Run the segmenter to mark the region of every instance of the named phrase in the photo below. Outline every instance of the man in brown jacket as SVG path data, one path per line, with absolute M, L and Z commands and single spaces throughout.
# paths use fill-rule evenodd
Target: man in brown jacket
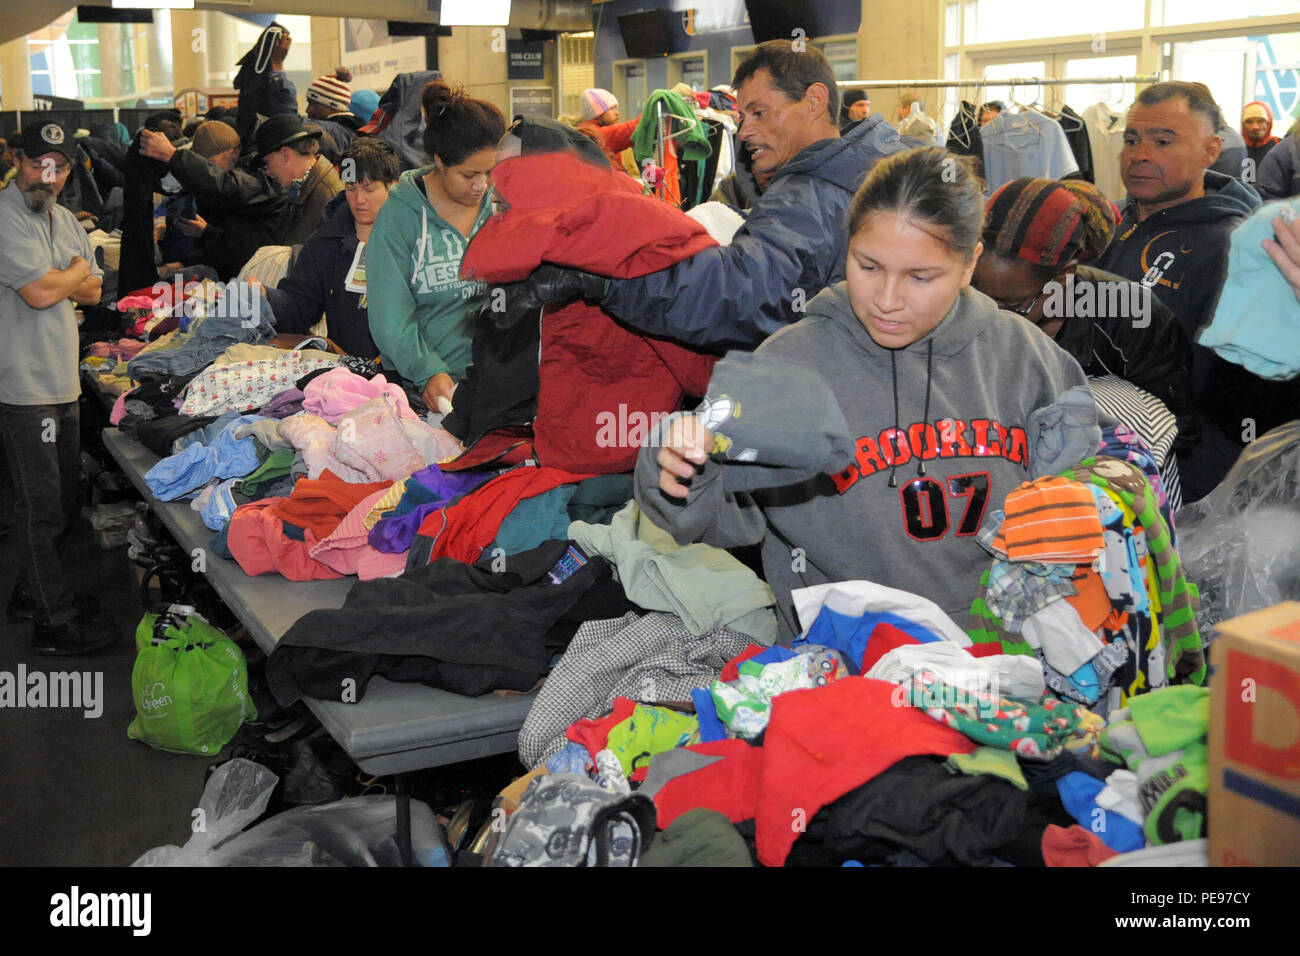
M 266 171 L 284 190 L 290 204 L 281 223 L 279 242 L 285 245 L 293 245 L 304 241 L 322 223 L 325 206 L 331 198 L 343 190 L 343 185 L 332 165 L 319 153 L 321 128 L 304 123 L 298 115 L 282 114 L 266 119 L 253 135 L 258 157 L 265 163 Z

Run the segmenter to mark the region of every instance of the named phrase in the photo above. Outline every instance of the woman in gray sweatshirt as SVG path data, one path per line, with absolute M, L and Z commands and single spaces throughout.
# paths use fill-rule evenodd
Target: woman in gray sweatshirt
M 805 318 L 769 337 L 751 357 L 730 356 L 717 366 L 702 413 L 669 419 L 637 459 L 636 497 L 645 513 L 678 540 L 732 547 L 761 542 L 765 575 L 776 596 L 784 644 L 800 632 L 790 595 L 796 587 L 863 579 L 925 596 L 964 626 L 989 557 L 974 537 L 987 513 L 1001 507 L 1005 494 L 1029 479 L 1026 428 L 1028 416 L 1086 380 L 1078 363 L 1052 341 L 969 286 L 982 247 L 983 187 L 962 158 L 930 146 L 884 158 L 869 173 L 850 208 L 847 278 L 811 299 Z

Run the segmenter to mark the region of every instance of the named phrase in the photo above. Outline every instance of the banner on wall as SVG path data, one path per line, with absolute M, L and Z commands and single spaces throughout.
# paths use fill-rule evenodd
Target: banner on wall
M 507 120 L 512 120 L 514 116 L 519 115 L 550 118 L 554 118 L 554 89 L 546 86 L 522 87 L 511 86 L 509 92 L 510 111 Z
M 352 90 L 371 89 L 382 94 L 397 74 L 425 70 L 427 66 L 425 37 L 393 37 L 389 35 L 386 20 L 344 18 L 339 22 L 342 41 L 341 63 L 353 72 Z

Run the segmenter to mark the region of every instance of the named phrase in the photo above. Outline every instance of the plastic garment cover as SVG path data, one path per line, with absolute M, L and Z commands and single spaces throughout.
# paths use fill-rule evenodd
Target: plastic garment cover
M 1197 627 L 1206 635 L 1210 625 L 1290 599 L 1300 598 L 1300 421 L 1293 421 L 1272 430 L 1248 445 L 1222 482 L 1210 495 L 1177 511 L 1175 518 L 1180 537 L 1179 551 L 1188 578 L 1199 586 L 1202 598 Z
M 136 860 L 133 866 L 349 866 L 370 867 L 403 865 L 396 842 L 396 798 L 392 796 L 363 796 L 315 806 L 302 806 L 281 813 L 241 833 L 265 811 L 279 778 L 262 765 L 239 757 L 220 766 L 209 779 L 193 823 L 196 831 L 183 847 L 169 845 L 152 849 Z M 443 831 L 427 805 L 418 800 L 410 800 L 412 863 L 425 866 L 450 866 L 450 853 Z

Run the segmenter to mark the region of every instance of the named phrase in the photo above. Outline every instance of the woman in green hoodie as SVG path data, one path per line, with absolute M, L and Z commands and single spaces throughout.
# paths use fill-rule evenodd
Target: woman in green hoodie
M 1007 493 L 1029 479 L 1027 424 L 1030 413 L 1056 402 L 1067 389 L 1086 383 L 1079 363 L 1039 331 L 970 286 L 982 250 L 983 186 L 961 159 L 931 146 L 896 154 L 876 162 L 850 206 L 846 280 L 825 289 L 808 303 L 806 318 L 772 335 L 751 355 L 729 355 L 715 369 L 703 413 L 665 421 L 660 448 L 654 434 L 637 458 L 635 497 L 648 517 L 682 543 L 701 540 L 725 548 L 761 542 L 765 576 L 775 595 L 784 643 L 800 631 L 790 592 L 801 587 L 860 579 L 923 595 L 959 622 L 965 620 L 989 557 L 974 537 L 988 512 L 1000 507 Z
M 506 129 L 503 116 L 493 104 L 469 97 L 463 90 L 436 79 L 421 94 L 426 123 L 423 145 L 433 164 L 403 173 L 375 221 L 366 251 L 370 330 L 386 366 L 422 392 L 427 406 L 437 410 L 440 398 L 448 400 L 469 362 L 473 320 L 481 307 L 486 288 L 482 282 L 460 280 L 461 257 L 469 241 L 491 214 L 489 173 L 493 165 L 496 145 Z

